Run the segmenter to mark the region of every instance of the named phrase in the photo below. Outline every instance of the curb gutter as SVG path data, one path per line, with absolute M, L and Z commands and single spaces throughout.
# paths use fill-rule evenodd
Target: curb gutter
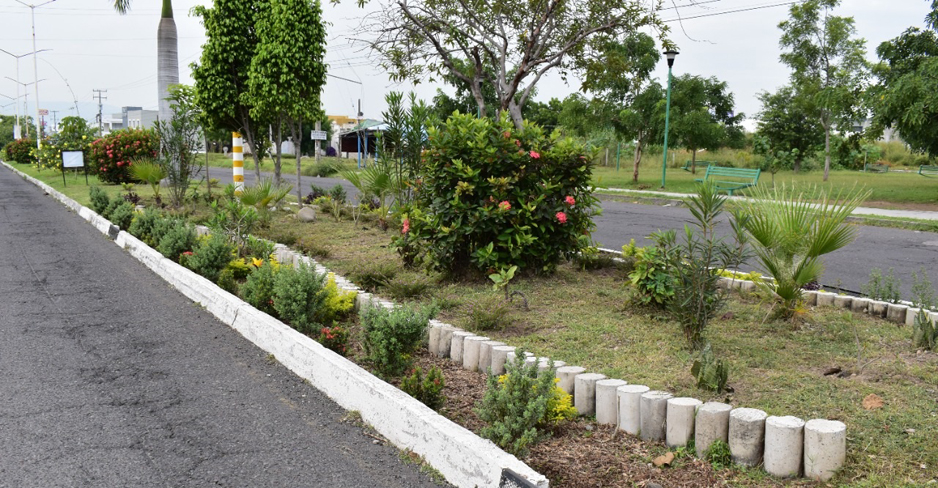
M 120 231 L 107 220 L 44 183 L 17 170 L 5 162 L 1 163 L 78 214 L 187 297 L 197 303 L 260 348 L 276 357 L 279 362 L 328 396 L 343 408 L 358 411 L 363 419 L 398 448 L 411 450 L 421 456 L 451 483 L 460 487 L 498 487 L 504 469 L 510 470 L 537 488 L 549 488 L 549 481 L 514 456 L 505 452 L 489 441 L 444 417 L 395 387 L 384 382 L 356 364 L 239 299 L 198 274 L 168 259 L 127 232 Z M 326 269 L 307 257 L 297 257 L 296 261 L 303 260 L 320 272 Z M 346 282 L 336 275 L 337 285 L 348 289 Z M 394 306 L 387 302 L 378 302 L 375 306 Z M 370 295 L 360 293 L 360 298 L 369 301 Z

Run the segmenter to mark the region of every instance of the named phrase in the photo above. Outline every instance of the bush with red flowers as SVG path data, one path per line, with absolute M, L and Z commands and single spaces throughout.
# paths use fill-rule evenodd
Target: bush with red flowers
M 90 172 L 97 175 L 100 180 L 111 183 L 122 183 L 132 181 L 128 168 L 138 159 L 156 158 L 159 144 L 156 134 L 152 130 L 128 129 L 113 132 L 91 143 L 88 167 Z
M 22 164 L 32 164 L 36 162 L 36 157 L 30 152 L 36 148 L 36 140 L 32 139 L 20 138 L 9 143 L 5 146 L 4 151 L 6 154 L 5 158 L 10 161 Z

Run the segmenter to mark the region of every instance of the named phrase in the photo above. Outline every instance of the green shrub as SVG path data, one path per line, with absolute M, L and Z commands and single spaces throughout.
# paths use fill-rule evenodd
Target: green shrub
M 269 261 L 265 261 L 262 265 L 248 275 L 246 282 L 240 288 L 241 297 L 252 306 L 268 314 L 275 315 L 275 311 L 273 307 L 273 294 L 275 281 L 279 268 L 272 265 Z
M 424 157 L 423 179 L 416 185 L 415 207 L 401 218 L 410 225 L 395 241 L 404 240 L 429 258 L 428 264 L 434 269 L 453 271 L 503 269 L 515 264 L 521 269 L 552 270 L 561 259 L 572 258 L 583 249 L 591 245 L 590 232 L 595 228 L 592 219 L 598 201 L 592 196 L 590 182 L 592 165 L 584 155 L 584 150 L 571 139 L 558 136 L 546 137 L 538 126 L 527 124 L 519 131 L 506 116 L 496 121 L 468 115 L 455 114 L 438 128 L 428 128 L 429 147 Z
M 157 249 L 164 257 L 178 262 L 180 254 L 192 250 L 197 242 L 197 238 L 195 230 L 184 222 L 172 219 L 172 223 L 168 230 L 160 237 Z
M 164 220 L 160 212 L 151 208 L 147 208 L 141 213 L 136 213 L 129 227 L 128 232 L 132 235 L 151 246 L 156 246 L 153 237 L 153 230 L 159 220 Z
M 695 378 L 699 388 L 707 390 L 714 391 L 718 393 L 724 390 L 728 379 L 728 368 L 724 362 L 715 358 L 712 352 L 710 344 L 707 344 L 694 362 L 691 369 L 691 373 Z
M 115 209 L 110 213 L 109 220 L 115 225 L 124 230 L 128 230 L 134 218 L 135 210 L 135 206 L 129 202 L 123 201 L 119 201 L 119 203 Z
M 409 376 L 405 376 L 402 380 L 400 385 L 400 389 L 432 409 L 437 410 L 443 406 L 446 399 L 442 392 L 445 382 L 442 374 L 439 368 L 434 366 L 429 371 L 425 377 L 420 367 L 416 367 Z
M 342 204 L 346 203 L 347 199 L 347 194 L 345 189 L 341 184 L 337 184 L 329 190 L 329 195 L 333 201 L 338 202 Z
M 661 307 L 674 295 L 674 280 L 670 273 L 668 259 L 665 250 L 650 246 L 639 249 L 635 256 L 633 271 L 628 275 L 632 285 L 636 288 L 640 301 L 645 304 L 654 304 Z
M 861 291 L 871 299 L 893 303 L 897 303 L 901 300 L 900 290 L 901 280 L 894 276 L 894 269 L 890 268 L 888 274 L 884 276 L 879 268 L 873 268 L 870 273 L 870 279 L 867 284 L 861 286 Z
M 318 330 L 320 325 L 315 318 L 321 313 L 325 305 L 327 295 L 324 290 L 326 276 L 316 272 L 304 263 L 297 269 L 290 267 L 281 269 L 274 280 L 273 295 L 273 306 L 279 316 L 297 330 L 303 333 L 311 333 Z
M 319 163 L 315 163 L 311 166 L 303 169 L 302 173 L 304 176 L 321 177 L 328 177 L 334 175 L 339 172 L 338 164 L 329 160 L 321 160 Z
M 89 188 L 90 208 L 96 213 L 103 216 L 103 214 L 110 204 L 111 202 L 110 198 L 106 192 L 97 186 L 93 186 Z
M 20 138 L 9 143 L 4 147 L 4 151 L 6 154 L 6 158 L 11 161 L 22 164 L 34 164 L 38 161 L 32 151 L 36 148 L 36 140 L 32 139 Z
M 715 470 L 725 469 L 733 465 L 732 456 L 729 446 L 725 441 L 719 439 L 712 442 L 705 453 L 705 460 L 708 461 Z
M 187 259 L 187 266 L 195 272 L 211 281 L 216 282 L 219 278 L 220 273 L 227 268 L 230 261 L 235 250 L 233 245 L 230 244 L 224 235 L 214 234 L 206 239 L 201 239 L 192 251 L 194 253 Z
M 507 373 L 501 377 L 489 375 L 485 393 L 477 412 L 481 420 L 489 424 L 481 430 L 481 436 L 491 440 L 503 449 L 517 456 L 523 456 L 533 444 L 539 441 L 543 436 L 542 430 L 549 411 L 548 406 L 553 394 L 555 376 L 553 368 L 539 373 L 537 363 L 525 366 L 523 351 L 518 350 L 514 362 L 506 364 Z
M 225 268 L 220 273 L 216 282 L 217 285 L 224 290 L 234 295 L 238 296 L 238 285 L 234 275 L 231 269 Z
M 924 266 L 919 269 L 918 273 L 912 271 L 912 279 L 913 283 L 911 288 L 912 302 L 916 307 L 930 310 L 935 308 L 937 304 L 935 291 Z
M 384 377 L 398 376 L 412 366 L 412 354 L 422 343 L 425 337 L 429 321 L 434 311 L 427 308 L 418 308 L 411 306 L 403 306 L 390 310 L 380 307 L 367 307 L 361 314 L 360 318 L 363 330 L 362 342 L 369 359 L 374 366 L 378 374 Z
M 349 336 L 349 333 L 347 329 L 340 326 L 333 326 L 331 327 L 325 327 L 321 328 L 319 336 L 317 340 L 319 342 L 325 347 L 343 356 L 346 356 Z
M 157 248 L 161 240 L 171 231 L 186 223 L 181 220 L 176 218 L 166 217 L 162 217 L 157 219 L 156 219 L 151 229 L 152 247 Z
M 108 205 L 100 215 L 105 218 L 110 220 L 113 212 L 122 204 L 126 202 L 119 198 L 115 198 L 109 201 Z
M 252 264 L 248 264 L 244 258 L 237 258 L 229 261 L 226 266 L 226 270 L 230 271 L 234 279 L 244 279 L 248 277 L 254 269 L 259 267 Z

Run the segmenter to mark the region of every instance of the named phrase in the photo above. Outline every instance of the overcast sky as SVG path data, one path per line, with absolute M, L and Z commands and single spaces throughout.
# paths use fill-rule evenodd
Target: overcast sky
M 137 1 L 128 15 L 119 17 L 108 0 L 58 0 L 35 9 L 36 49 L 50 49 L 38 55 L 39 93 L 42 108 L 58 110 L 58 118 L 75 114 L 72 91 L 82 117 L 93 121 L 98 102 L 93 101 L 93 89 L 107 90 L 104 112 L 108 114 L 126 105 L 157 109 L 156 54 L 156 32 L 160 13 L 157 0 Z M 683 22 L 671 21 L 672 37 L 681 52 L 674 65 L 674 76 L 689 73 L 726 80 L 735 97 L 737 110 L 753 117 L 759 111 L 758 93 L 773 90 L 787 82 L 790 70 L 779 62 L 779 22 L 787 18 L 789 5 L 783 0 L 693 0 L 668 0 L 661 15 L 666 20 L 684 18 Z M 429 101 L 438 86 L 425 83 L 416 86 L 392 83 L 366 52 L 351 40 L 369 35 L 356 29 L 365 11 L 379 8 L 379 0 L 372 0 L 364 12 L 351 0 L 344 0 L 340 6 L 324 5 L 324 18 L 329 22 L 327 58 L 330 75 L 362 82 L 358 84 L 330 77 L 323 93 L 327 114 L 354 116 L 359 98 L 366 118 L 380 118 L 386 92 L 415 90 L 420 97 Z M 845 0 L 835 14 L 855 17 L 858 35 L 867 40 L 868 59 L 875 60 L 875 47 L 912 26 L 922 27 L 930 3 L 925 0 Z M 203 26 L 188 13 L 193 6 L 210 0 L 173 0 L 178 33 L 181 82 L 191 84 L 189 64 L 197 60 L 205 40 Z M 3 28 L 0 32 L 0 48 L 18 55 L 32 52 L 30 9 L 13 0 L 0 0 L 0 16 Z M 17 84 L 5 77 L 17 78 L 17 64 L 14 58 L 0 52 L 0 114 L 14 114 L 11 97 L 16 97 Z M 579 82 L 572 78 L 567 85 L 556 75 L 539 82 L 537 99 L 563 98 L 579 89 Z M 32 55 L 19 60 L 19 82 L 34 82 Z M 660 81 L 666 78 L 666 64 L 663 59 L 655 75 Z M 35 92 L 30 85 L 29 112 L 34 113 Z

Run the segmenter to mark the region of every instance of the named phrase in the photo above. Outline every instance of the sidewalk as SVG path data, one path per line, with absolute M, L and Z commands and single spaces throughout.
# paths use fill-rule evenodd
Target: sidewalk
M 895 210 L 867 207 L 858 207 L 852 214 L 856 216 L 873 216 L 906 219 L 931 220 L 938 221 L 938 211 Z M 679 193 L 649 190 L 636 190 L 613 188 L 597 188 L 597 191 L 602 192 L 616 193 L 646 197 L 664 197 L 678 199 L 683 199 L 691 194 Z M 746 197 L 732 196 L 731 199 L 742 199 Z

